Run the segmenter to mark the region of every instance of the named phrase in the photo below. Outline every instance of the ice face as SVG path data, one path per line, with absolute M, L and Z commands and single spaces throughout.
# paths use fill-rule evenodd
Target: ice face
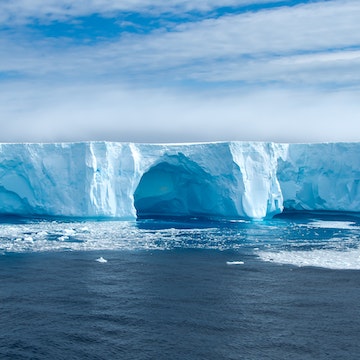
M 176 216 L 238 218 L 242 217 L 251 218 L 264 218 L 282 211 L 282 201 L 280 188 L 276 179 L 276 158 L 268 153 L 269 144 L 247 143 L 210 143 L 208 144 L 173 145 L 137 145 L 137 163 L 136 167 L 141 175 L 137 179 L 137 186 L 133 193 L 136 212 L 139 217 L 158 216 Z M 252 195 L 257 195 L 256 209 L 248 203 Z M 255 172 L 254 167 L 262 180 L 257 181 L 256 186 L 252 186 L 255 181 L 254 177 Z M 252 157 L 251 162 L 243 166 L 246 156 Z
M 358 144 L 281 144 L 254 142 L 233 142 L 190 144 L 142 144 L 103 142 L 86 142 L 59 144 L 0 144 L 0 214 L 73 216 L 80 217 L 112 217 L 132 219 L 137 217 L 166 216 L 177 216 L 261 219 L 280 213 L 284 207 L 291 209 L 359 211 L 360 199 L 359 185 L 360 179 L 360 165 L 357 154 Z
M 284 207 L 299 210 L 318 210 L 347 211 L 356 212 L 360 211 L 360 159 L 359 155 L 360 143 L 329 143 L 327 144 L 291 144 L 283 156 L 278 162 L 277 176 L 279 180 L 284 199 Z

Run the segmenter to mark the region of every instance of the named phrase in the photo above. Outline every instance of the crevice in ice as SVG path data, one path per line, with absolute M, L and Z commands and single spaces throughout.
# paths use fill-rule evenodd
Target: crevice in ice
M 228 203 L 228 200 L 223 197 L 214 177 L 203 169 L 196 163 L 190 160 L 180 152 L 178 155 L 166 156 L 144 173 L 134 193 L 134 204 L 138 218 L 167 217 L 198 217 L 221 216 L 228 211 L 234 212 L 233 205 Z

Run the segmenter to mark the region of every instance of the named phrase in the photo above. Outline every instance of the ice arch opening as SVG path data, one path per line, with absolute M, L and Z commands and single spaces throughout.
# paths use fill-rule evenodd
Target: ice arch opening
M 134 194 L 134 204 L 138 218 L 167 217 L 198 217 L 221 216 L 230 209 L 233 211 L 233 206 L 231 202 L 221 194 L 222 189 L 217 185 L 217 181 L 213 176 L 202 169 L 199 165 L 185 157 L 182 153 L 175 156 L 168 156 L 160 162 L 151 167 L 148 171 L 144 173 Z

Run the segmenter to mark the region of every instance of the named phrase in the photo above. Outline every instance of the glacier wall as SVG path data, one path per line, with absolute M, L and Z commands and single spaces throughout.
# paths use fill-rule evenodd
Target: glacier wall
M 278 160 L 278 165 L 277 176 L 280 183 L 282 192 L 284 199 L 284 207 L 289 209 L 300 210 L 316 210 L 360 212 L 360 143 L 325 143 L 323 144 L 295 144 L 287 145 L 287 149 L 282 156 Z
M 283 144 L 256 142 L 230 142 L 187 144 L 145 144 L 102 142 L 85 142 L 81 143 L 29 144 L 0 144 L 0 214 L 35 215 L 116 218 L 133 219 L 137 217 L 178 216 L 262 219 L 282 212 L 283 208 L 302 210 L 322 210 L 359 211 L 360 197 L 359 191 L 360 163 L 358 155 L 359 144 Z

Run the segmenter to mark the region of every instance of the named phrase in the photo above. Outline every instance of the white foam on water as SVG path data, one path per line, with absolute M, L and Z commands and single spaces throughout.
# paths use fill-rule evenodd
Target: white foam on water
M 64 235 L 71 236 L 76 234 L 76 231 L 75 230 L 71 228 L 72 229 L 65 229 L 63 230 L 64 234 Z
M 314 228 L 331 229 L 352 230 L 359 230 L 360 228 L 358 225 L 357 227 L 355 222 L 347 221 L 332 221 L 322 220 L 318 220 L 309 223 L 305 225 L 299 225 Z
M 228 248 L 228 235 L 215 228 L 173 228 L 157 229 L 139 228 L 134 222 L 120 221 L 90 221 L 78 222 L 43 221 L 25 224 L 1 224 L 0 229 L 0 251 L 6 252 L 32 252 L 57 251 L 125 250 L 164 250 L 176 248 L 189 247 L 221 249 Z M 231 247 L 235 247 L 234 243 L 229 242 Z
M 95 221 L 91 220 L 75 222 L 44 221 L 22 224 L 0 224 L 0 253 L 58 251 L 141 250 L 166 250 L 184 248 L 227 250 L 247 249 L 251 248 L 265 260 L 302 266 L 317 266 L 333 268 L 360 268 L 359 259 L 359 250 L 353 250 L 359 248 L 359 233 L 356 224 L 350 221 L 315 221 L 311 223 L 294 227 L 291 223 L 279 226 L 270 227 L 262 223 L 249 223 L 244 226 L 217 227 L 210 223 L 208 227 L 165 227 L 161 224 L 149 222 L 121 221 Z M 345 229 L 326 232 L 317 232 L 315 228 Z M 228 261 L 227 265 L 243 265 L 242 261 Z
M 40 231 L 36 234 L 39 236 L 45 236 L 49 234 L 45 231 Z
M 317 267 L 341 270 L 360 270 L 360 249 L 337 250 L 329 249 L 315 249 L 317 250 L 301 251 L 284 251 L 274 252 L 262 251 L 258 252 L 258 256 L 264 261 L 282 264 L 292 265 L 300 267 Z
M 109 261 L 105 259 L 106 258 L 100 257 L 95 260 L 96 261 L 100 263 L 106 263 Z

